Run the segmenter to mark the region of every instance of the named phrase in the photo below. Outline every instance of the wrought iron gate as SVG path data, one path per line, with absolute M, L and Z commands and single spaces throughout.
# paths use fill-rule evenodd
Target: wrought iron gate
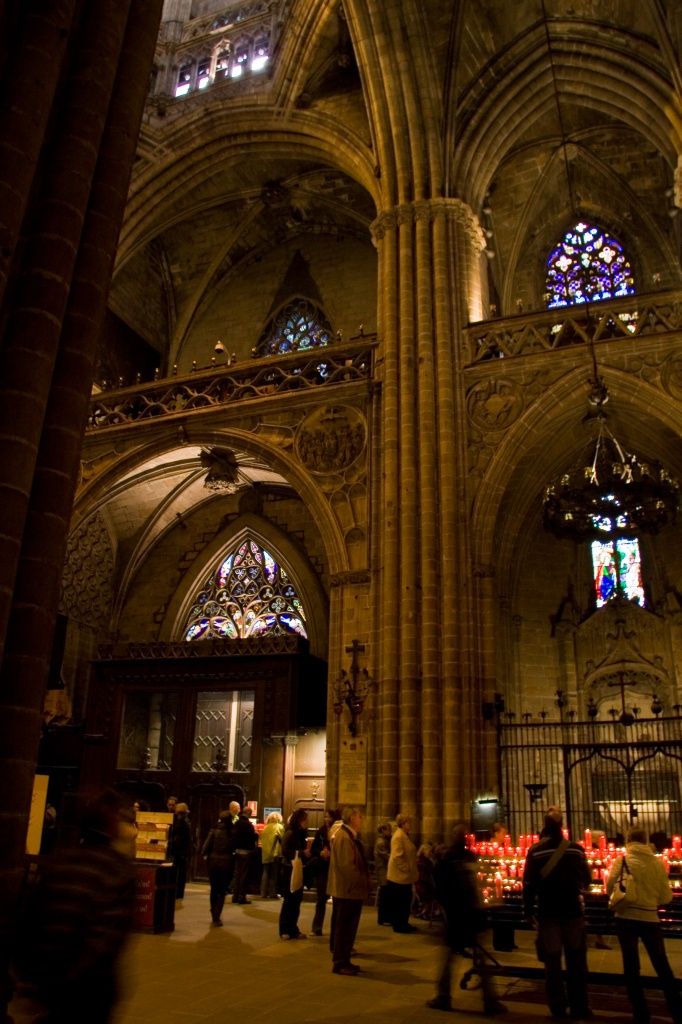
M 512 834 L 531 834 L 540 830 L 545 808 L 552 805 L 560 806 L 573 838 L 579 838 L 586 829 L 601 829 L 610 837 L 624 835 L 631 824 L 637 824 L 653 833 L 682 834 L 681 781 L 682 773 L 682 718 L 636 719 L 631 725 L 623 725 L 618 720 L 578 722 L 499 724 L 500 774 L 501 793 Z

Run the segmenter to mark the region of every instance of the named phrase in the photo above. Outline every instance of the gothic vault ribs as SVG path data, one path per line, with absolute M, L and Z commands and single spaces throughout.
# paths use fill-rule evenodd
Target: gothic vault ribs
M 99 394 L 91 402 L 88 426 L 89 431 L 259 398 L 264 398 L 370 379 L 372 374 L 372 350 L 376 343 L 351 344 L 297 356 L 279 358 L 276 364 L 269 358 L 219 370 L 215 368 L 183 377 Z
M 467 363 L 471 364 L 495 358 L 507 358 L 619 338 L 629 338 L 678 331 L 682 328 L 682 292 L 668 292 L 648 296 L 636 295 L 617 300 L 596 302 L 589 305 L 564 307 L 478 323 L 465 329 Z

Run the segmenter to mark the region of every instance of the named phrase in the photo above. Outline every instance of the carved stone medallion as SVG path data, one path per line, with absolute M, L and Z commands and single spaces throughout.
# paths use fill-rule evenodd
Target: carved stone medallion
M 497 430 L 504 429 L 514 422 L 523 410 L 524 401 L 521 387 L 513 381 L 506 379 L 499 379 L 480 382 L 469 393 L 467 400 L 467 413 L 472 424 L 484 430 Z
M 330 407 L 328 406 L 317 410 L 305 419 L 298 432 L 296 439 L 296 448 L 299 459 L 308 470 L 317 474 L 326 474 L 343 472 L 356 461 L 365 448 L 366 438 L 365 423 L 359 411 L 349 406 Z

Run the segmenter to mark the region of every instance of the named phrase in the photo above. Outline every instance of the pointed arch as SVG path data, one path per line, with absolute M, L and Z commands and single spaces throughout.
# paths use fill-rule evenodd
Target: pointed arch
M 334 335 L 331 323 L 320 307 L 308 299 L 299 296 L 290 299 L 281 306 L 266 326 L 257 345 L 257 356 L 274 356 L 294 351 L 324 347 L 332 343 Z
M 234 639 L 269 632 L 294 633 L 308 638 L 313 654 L 325 658 L 328 634 L 328 602 L 316 573 L 301 550 L 290 537 L 271 522 L 251 512 L 244 513 L 220 532 L 195 561 L 179 584 L 168 606 L 160 631 L 160 639 L 179 640 L 217 636 Z M 233 571 L 241 567 L 246 570 L 263 568 L 262 579 L 252 578 L 256 586 L 253 594 L 236 594 L 235 590 L 240 581 Z M 214 621 L 190 637 L 186 634 L 192 625 L 205 619 Z M 272 563 L 259 562 L 250 544 L 272 558 Z M 304 629 L 293 627 L 289 621 L 296 616 Z M 244 548 L 247 556 L 238 563 L 235 558 Z M 264 619 L 263 626 L 253 629 L 259 618 Z M 267 607 L 274 602 L 278 603 L 279 611 Z M 265 620 L 268 616 L 274 619 L 269 629 Z M 265 588 L 273 592 L 264 595 Z

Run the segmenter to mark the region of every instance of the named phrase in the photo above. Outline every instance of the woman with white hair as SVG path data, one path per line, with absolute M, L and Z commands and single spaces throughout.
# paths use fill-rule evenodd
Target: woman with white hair
M 415 926 L 410 925 L 409 919 L 412 900 L 413 884 L 418 880 L 417 851 L 409 835 L 413 819 L 407 814 L 401 813 L 396 816 L 396 829 L 391 839 L 391 849 L 387 872 L 387 882 L 391 912 L 391 919 L 394 932 L 409 933 L 416 930 Z

